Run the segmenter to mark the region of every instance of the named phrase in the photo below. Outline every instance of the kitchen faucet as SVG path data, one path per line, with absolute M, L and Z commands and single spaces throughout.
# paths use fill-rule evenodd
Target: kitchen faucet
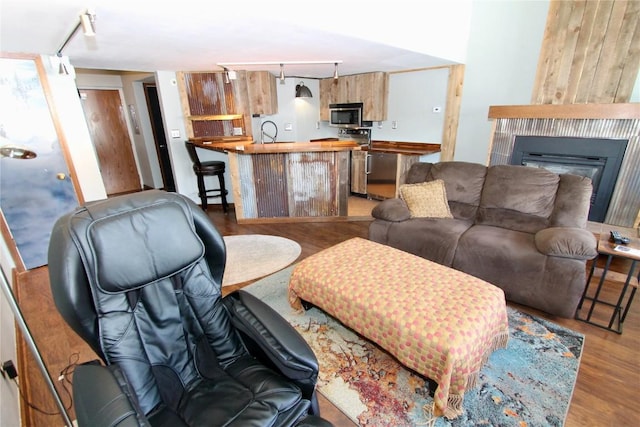
M 275 123 L 272 121 L 268 120 L 264 122 L 263 122 L 261 126 L 261 138 L 260 143 L 264 145 L 266 136 L 269 140 L 270 138 L 270 143 L 274 143 L 276 142 L 277 132 L 277 127 Z M 273 127 L 273 135 L 271 135 L 265 131 L 265 125 L 270 123 Z

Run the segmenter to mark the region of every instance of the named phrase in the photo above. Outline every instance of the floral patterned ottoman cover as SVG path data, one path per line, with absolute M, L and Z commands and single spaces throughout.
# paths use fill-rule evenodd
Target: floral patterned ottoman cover
M 465 390 L 474 387 L 479 372 L 493 350 L 506 347 L 508 340 L 508 323 L 504 293 L 500 288 L 469 275 L 388 246 L 360 238 L 353 238 L 304 259 L 294 267 L 289 284 L 289 302 L 294 309 L 303 310 L 300 300 L 310 302 L 385 349 L 406 366 L 438 383 L 434 398 L 433 415 L 455 418 L 461 414 Z

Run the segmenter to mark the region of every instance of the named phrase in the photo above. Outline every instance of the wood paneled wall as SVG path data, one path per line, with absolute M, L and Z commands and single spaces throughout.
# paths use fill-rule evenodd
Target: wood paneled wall
M 640 67 L 640 0 L 551 0 L 532 96 L 532 104 L 612 103 L 624 103 L 629 101 Z

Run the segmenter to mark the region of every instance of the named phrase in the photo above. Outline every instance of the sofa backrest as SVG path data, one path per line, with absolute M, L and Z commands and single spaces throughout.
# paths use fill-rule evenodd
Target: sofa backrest
M 496 226 L 513 230 L 534 233 L 548 226 L 550 217 L 554 209 L 555 199 L 560 180 L 559 175 L 544 169 L 510 165 L 497 165 L 488 168 L 477 217 L 476 224 Z
M 413 164 L 408 173 L 406 182 L 410 184 L 440 179 L 444 181 L 448 200 L 453 217 L 460 219 L 471 220 L 478 224 L 489 225 L 531 233 L 534 233 L 546 227 L 585 227 L 588 217 L 592 187 L 590 178 L 567 174 L 561 175 L 542 169 L 511 165 L 499 165 L 487 167 L 482 164 L 454 161 L 431 164 L 420 162 Z
M 456 161 L 442 162 L 433 164 L 429 163 L 416 163 L 411 167 L 407 176 L 407 183 L 416 183 L 440 179 L 444 180 L 447 197 L 451 211 L 454 217 L 459 219 L 472 220 L 476 217 L 486 173 L 487 168 L 484 165 L 472 163 Z

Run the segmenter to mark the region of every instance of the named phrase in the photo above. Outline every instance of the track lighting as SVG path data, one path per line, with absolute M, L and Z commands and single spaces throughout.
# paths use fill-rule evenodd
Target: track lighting
M 83 29 L 84 36 L 95 36 L 96 32 L 95 27 L 95 21 L 96 17 L 95 13 L 92 12 L 88 10 L 86 12 L 80 15 L 80 22 Z
M 67 45 L 81 27 L 83 31 L 84 36 L 96 36 L 95 26 L 96 16 L 94 12 L 88 10 L 79 16 L 79 21 L 58 49 L 56 55 L 59 60 L 59 74 L 64 75 L 69 75 L 70 73 L 63 59 L 62 51 Z
M 306 65 L 329 64 L 334 64 L 334 69 L 333 78 L 338 79 L 338 64 L 342 64 L 343 60 L 311 60 L 309 61 L 276 61 L 254 62 L 239 62 L 217 63 L 216 65 L 226 70 L 227 70 L 227 67 L 236 66 L 244 66 L 279 65 L 280 69 L 279 74 L 279 79 L 281 84 L 285 83 L 284 65 Z

